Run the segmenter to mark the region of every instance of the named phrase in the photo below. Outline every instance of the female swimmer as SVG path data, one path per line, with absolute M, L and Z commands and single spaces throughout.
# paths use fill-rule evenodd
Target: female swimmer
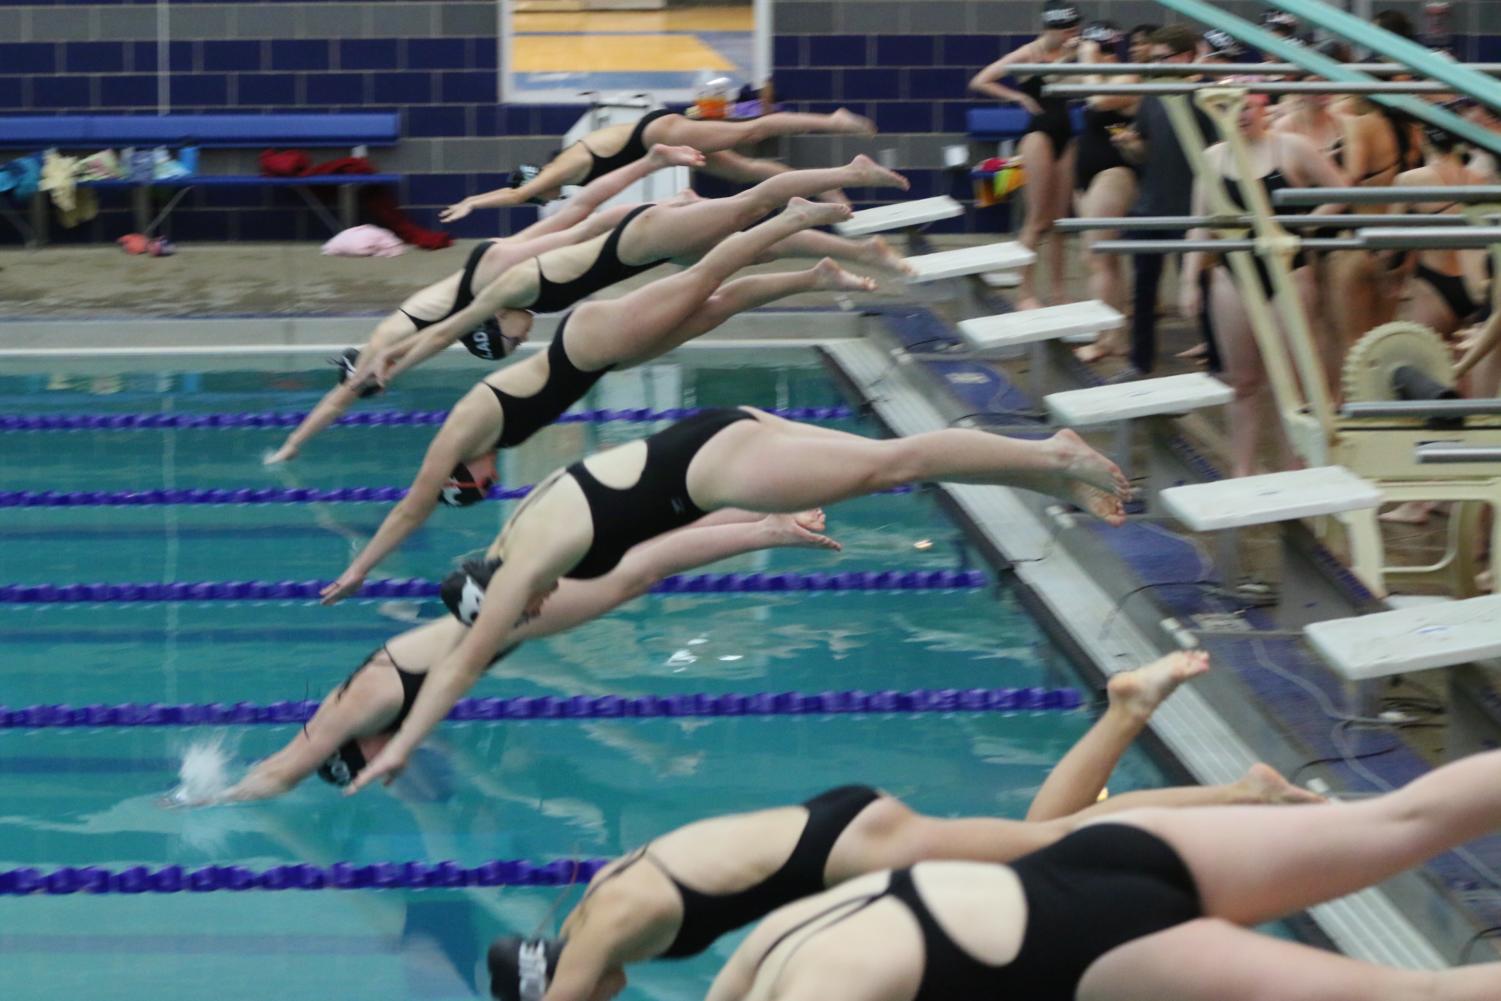
M 607 372 L 642 364 L 716 327 L 735 314 L 791 294 L 820 288 L 870 292 L 876 283 L 843 271 L 831 259 L 803 272 L 749 276 L 729 281 L 736 271 L 807 228 L 848 217 L 846 205 L 798 202 L 795 207 L 721 243 L 692 267 L 649 284 L 622 297 L 583 303 L 562 319 L 548 349 L 490 375 L 458 402 L 433 440 L 409 492 L 387 516 L 374 538 L 324 594 L 329 603 L 358 590 L 369 572 L 426 520 L 440 501 L 455 507 L 482 501 L 495 478 L 495 449 L 517 446 L 562 415 Z
M 1501 963 L 1423 971 L 1385 968 L 1254 932 L 1249 928 L 1364 889 L 1444 851 L 1501 829 L 1501 752 L 1492 751 L 1448 764 L 1385 796 L 1314 807 L 1259 805 L 1130 810 L 1092 821 L 1056 843 L 1004 866 L 946 860 L 865 876 L 775 912 L 747 937 L 707 992 L 708 1001 L 774 997 L 791 1001 L 836 995 L 845 1001 L 933 1001 L 976 997 L 1054 1001 L 1406 1001 L 1486 1001 L 1501 996 Z

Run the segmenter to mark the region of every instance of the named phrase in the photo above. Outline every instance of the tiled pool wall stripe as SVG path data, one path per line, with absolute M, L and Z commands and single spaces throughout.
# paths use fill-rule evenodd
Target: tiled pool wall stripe
M 451 720 L 488 722 L 532 720 L 768 716 L 827 716 L 857 714 L 981 712 L 998 713 L 1073 711 L 1085 705 L 1084 693 L 1074 688 L 980 688 L 860 691 L 784 692 L 623 696 L 552 696 L 461 699 L 446 717 Z M 106 727 L 295 724 L 310 720 L 320 703 L 308 700 L 267 703 L 136 703 L 76 705 L 54 704 L 12 708 L 0 705 L 0 729 L 99 728 Z
M 199 414 L 171 413 L 104 414 L 0 414 L 0 431 L 20 432 L 33 431 L 282 428 L 299 426 L 309 412 L 290 412 L 236 413 Z M 706 408 L 628 408 L 591 410 L 563 414 L 555 423 L 575 423 L 650 422 L 678 420 L 704 413 Z M 448 411 L 374 411 L 346 414 L 335 421 L 334 426 L 420 426 L 441 425 L 448 415 Z M 822 407 L 762 408 L 768 413 L 791 420 L 808 421 L 848 420 L 855 415 L 849 407 Z
M 282 864 L 259 871 L 236 865 L 214 865 L 191 869 L 176 864 L 158 867 L 134 866 L 118 870 L 95 866 L 66 866 L 48 870 L 28 867 L 0 870 L 0 896 L 95 894 L 187 893 L 340 889 L 422 889 L 517 886 L 560 886 L 589 881 L 609 860 L 595 859 L 560 859 L 545 863 L 522 860 L 494 860 L 469 868 L 450 860 L 437 862 L 381 862 L 361 864 L 340 861 L 327 866 L 305 863 Z
M 650 589 L 657 594 L 949 590 L 982 588 L 988 582 L 983 572 L 971 569 L 932 569 L 918 570 L 851 571 L 840 573 L 729 573 L 668 576 Z M 211 582 L 24 584 L 0 585 L 0 604 L 25 604 L 316 600 L 333 581 L 246 581 Z M 440 596 L 440 583 L 418 578 L 392 578 L 367 582 L 356 596 L 364 598 L 427 598 Z
M 0 491 L 0 507 L 119 507 L 193 505 L 258 505 L 271 504 L 395 502 L 406 496 L 408 488 L 391 485 L 330 488 L 282 488 L 260 487 L 196 488 L 166 488 L 147 490 L 98 491 Z M 494 486 L 487 491 L 486 500 L 510 500 L 524 498 L 536 485 L 529 484 L 510 488 Z M 884 494 L 901 494 L 914 492 L 917 488 L 911 484 L 880 491 Z

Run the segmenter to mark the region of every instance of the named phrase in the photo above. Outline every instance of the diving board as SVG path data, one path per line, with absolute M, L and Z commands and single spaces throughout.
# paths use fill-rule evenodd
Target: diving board
M 1304 634 L 1326 663 L 1346 681 L 1362 681 L 1409 672 L 1455 666 L 1475 660 L 1501 656 L 1501 595 L 1492 594 L 1455 601 L 1426 604 L 1373 614 L 1313 623 L 1305 627 Z
M 1056 422 L 1072 426 L 1087 426 L 1169 414 L 1180 414 L 1191 410 L 1228 403 L 1234 397 L 1231 387 L 1204 373 L 1189 373 L 1181 375 L 1101 386 L 1051 394 L 1044 399 L 1050 415 Z
M 949 196 L 940 196 L 881 206 L 856 212 L 847 220 L 834 226 L 835 233 L 847 237 L 858 237 L 896 229 L 912 228 L 963 215 L 964 209 L 961 203 Z
M 965 320 L 958 324 L 959 330 L 975 349 L 1004 348 L 1056 339 L 1090 341 L 1101 331 L 1118 329 L 1124 325 L 1125 319 L 1121 313 L 1096 299 L 1061 305 Z
M 905 262 L 914 272 L 906 278 L 909 284 L 919 284 L 998 270 L 1013 270 L 1029 266 L 1037 259 L 1034 253 L 1015 240 L 975 247 L 970 247 L 904 258 Z

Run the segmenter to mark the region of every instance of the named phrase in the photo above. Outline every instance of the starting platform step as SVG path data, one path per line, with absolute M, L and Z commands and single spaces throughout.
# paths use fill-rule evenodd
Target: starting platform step
M 1035 254 L 1018 242 L 1011 241 L 970 247 L 905 258 L 905 262 L 915 272 L 907 278 L 909 284 L 917 284 L 999 270 L 1013 270 L 1029 266 L 1035 261 Z
M 1124 325 L 1125 319 L 1120 312 L 1097 300 L 1090 300 L 1043 308 L 995 315 L 961 321 L 957 326 L 971 346 L 979 350 L 1008 348 L 1048 340 L 1093 340 L 1101 331 L 1117 329 Z
M 963 205 L 948 195 L 881 206 L 855 212 L 849 219 L 834 226 L 835 233 L 847 237 L 857 237 L 893 230 L 911 228 L 963 215 Z

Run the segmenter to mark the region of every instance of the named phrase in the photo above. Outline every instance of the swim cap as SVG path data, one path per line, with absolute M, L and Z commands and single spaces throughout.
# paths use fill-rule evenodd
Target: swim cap
M 510 355 L 519 343 L 514 339 L 502 333 L 498 320 L 494 317 L 490 317 L 482 324 L 459 339 L 470 353 L 484 360 L 500 360 Z
M 1092 22 L 1084 28 L 1081 34 L 1081 40 L 1095 43 L 1102 47 L 1107 48 L 1118 46 L 1124 40 L 1124 35 L 1113 22 L 1106 20 L 1098 20 Z
M 352 378 L 357 368 L 360 353 L 358 349 L 353 347 L 346 349 L 338 356 L 329 359 L 329 363 L 335 365 L 338 369 L 338 383 L 342 385 Z M 356 391 L 359 398 L 368 398 L 382 392 L 382 388 L 372 376 Z
M 452 507 L 468 507 L 485 500 L 493 481 L 487 478 L 477 478 L 463 461 L 455 465 L 438 498 L 441 504 Z
M 489 947 L 487 958 L 491 979 L 490 994 L 501 1001 L 541 1001 L 555 973 L 564 940 L 553 938 L 536 938 L 526 939 L 512 935 L 497 938 Z
M 508 186 L 514 189 L 520 187 L 536 178 L 540 173 L 542 168 L 537 165 L 524 163 L 512 170 L 508 177 Z M 528 198 L 528 204 L 545 205 L 547 200 L 539 197 Z
M 367 764 L 366 758 L 353 738 L 343 744 L 320 765 L 316 773 L 320 779 L 333 785 L 340 787 L 348 786 Z
M 1246 49 L 1232 36 L 1223 30 L 1211 28 L 1203 33 L 1202 38 L 1212 54 L 1226 58 L 1235 58 L 1244 55 Z
M 1082 19 L 1080 12 L 1076 7 L 1065 4 L 1046 7 L 1042 14 L 1042 23 L 1046 29 L 1067 29 L 1079 25 Z
M 486 589 L 502 562 L 500 558 L 464 560 L 459 569 L 447 575 L 440 584 L 440 598 L 452 615 L 465 625 L 472 625 L 480 611 Z

